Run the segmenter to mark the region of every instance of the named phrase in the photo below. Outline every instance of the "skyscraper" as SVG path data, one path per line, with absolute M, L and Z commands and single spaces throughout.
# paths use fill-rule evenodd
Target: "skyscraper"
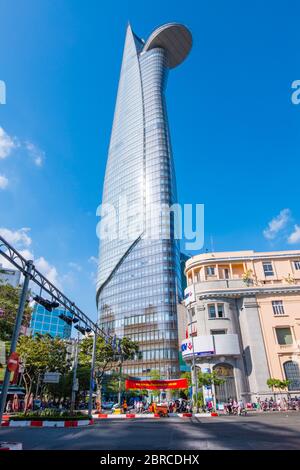
M 181 63 L 189 53 L 192 45 L 192 35 L 185 26 L 173 23 L 158 27 L 145 42 L 137 36 L 128 24 L 105 177 L 101 207 L 112 206 L 118 209 L 118 222 L 116 231 L 115 219 L 111 214 L 106 232 L 102 218 L 97 291 L 98 320 L 102 328 L 120 337 L 127 336 L 139 343 L 142 359 L 124 363 L 124 372 L 134 376 L 149 376 L 151 370 L 158 370 L 162 378 L 173 377 L 178 373 L 177 323 L 176 307 L 181 295 L 179 245 L 174 236 L 174 219 L 162 213 L 158 219 L 154 219 L 150 210 L 155 204 L 171 206 L 177 201 L 176 186 L 164 91 L 166 87 L 168 71 Z M 126 233 L 119 230 L 126 218 L 129 229 Z M 149 235 L 153 228 L 159 236 Z

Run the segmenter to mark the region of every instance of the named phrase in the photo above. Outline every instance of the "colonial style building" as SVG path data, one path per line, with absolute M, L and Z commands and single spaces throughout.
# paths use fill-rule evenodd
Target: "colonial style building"
M 215 369 L 226 379 L 224 384 L 216 387 L 215 394 L 218 401 L 224 401 L 231 397 L 249 399 L 271 395 L 266 383 L 269 377 L 290 380 L 289 391 L 295 394 L 300 393 L 300 251 L 263 252 L 259 253 L 252 251 L 208 253 L 192 257 L 186 263 L 187 288 L 185 292 L 186 296 L 188 338 L 182 342 L 182 352 L 186 362 L 191 362 L 193 347 L 197 363 L 202 369 Z

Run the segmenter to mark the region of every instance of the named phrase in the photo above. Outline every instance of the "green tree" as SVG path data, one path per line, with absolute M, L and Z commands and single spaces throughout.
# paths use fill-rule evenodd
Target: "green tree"
M 53 338 L 49 335 L 37 335 L 33 337 L 25 336 L 21 336 L 18 342 L 17 348 L 23 367 L 23 380 L 27 395 L 33 392 L 33 387 L 42 377 L 45 372 L 55 372 L 64 373 L 68 371 L 70 366 L 69 360 L 67 358 L 67 351 L 65 343 L 59 338 Z
M 102 385 L 106 373 L 116 368 L 116 367 L 120 362 L 120 360 L 125 361 L 129 359 L 133 359 L 138 352 L 138 344 L 126 337 L 122 338 L 120 346 L 120 354 L 116 351 L 111 342 L 105 342 L 104 338 L 99 336 L 97 339 L 95 363 L 95 380 L 97 388 L 97 397 L 100 403 L 102 399 L 101 394 Z M 93 337 L 86 337 L 80 342 L 79 359 L 79 364 L 82 366 L 91 366 L 93 343 Z
M 12 335 L 19 303 L 20 294 L 21 288 L 9 285 L 5 285 L 0 283 L 0 341 L 7 341 L 11 340 Z M 28 327 L 30 322 L 32 310 L 27 302 L 24 312 L 22 326 Z
M 71 398 L 72 381 L 73 377 L 72 371 L 68 371 L 60 377 L 59 383 L 56 384 L 52 383 L 47 384 L 47 383 L 42 385 L 42 390 L 41 395 L 45 396 L 49 399 L 50 398 L 54 399 Z
M 158 370 L 154 369 L 150 371 L 150 379 L 153 380 L 160 380 L 161 378 L 160 372 Z M 161 391 L 159 390 L 151 390 L 151 395 L 155 397 L 159 397 Z
M 270 389 L 271 387 L 273 394 L 274 392 L 274 397 L 276 397 L 276 392 L 279 391 L 279 393 L 287 389 L 290 383 L 290 380 L 282 380 L 274 378 L 270 378 L 267 380 L 267 384 Z
M 213 370 L 213 371 L 209 373 L 200 371 L 198 373 L 198 383 L 200 387 L 206 386 L 219 385 L 223 384 L 226 380 L 224 379 L 219 376 L 218 376 L 217 372 Z
M 55 399 L 67 398 L 71 397 L 73 378 L 73 371 L 69 369 L 69 371 L 61 375 L 60 380 L 58 384 L 44 384 L 43 389 L 43 393 Z M 90 380 L 90 367 L 78 365 L 76 376 L 78 380 L 79 386 L 79 390 L 85 392 L 89 390 Z
M 181 378 L 186 378 L 188 382 L 188 388 L 181 391 L 180 394 L 181 397 L 187 399 L 189 396 L 189 389 L 194 386 L 193 382 L 192 381 L 192 376 L 191 372 L 185 372 L 181 374 Z M 195 393 L 193 396 L 193 403 L 197 405 L 200 409 L 203 405 L 203 396 L 202 387 L 199 379 L 198 377 L 200 390 L 198 390 L 198 394 L 197 398 Z
M 181 398 L 185 398 L 187 399 L 189 395 L 189 390 L 192 385 L 191 372 L 184 372 L 181 374 L 181 378 L 186 378 L 188 382 L 188 388 L 186 389 L 180 390 L 180 394 Z
M 219 376 L 217 372 L 213 369 L 212 372 L 205 372 L 199 371 L 198 374 L 198 384 L 201 388 L 198 394 L 198 403 L 200 407 L 204 404 L 203 389 L 202 387 L 207 386 L 212 388 L 217 385 L 222 385 L 225 381 L 225 379 Z M 215 396 L 213 400 L 214 406 L 216 406 L 215 398 Z

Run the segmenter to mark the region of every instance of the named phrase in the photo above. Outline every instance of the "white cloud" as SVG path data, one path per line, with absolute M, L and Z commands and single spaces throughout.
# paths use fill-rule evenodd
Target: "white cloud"
M 45 158 L 45 152 L 40 149 L 37 145 L 29 141 L 22 142 L 16 137 L 12 137 L 8 135 L 4 129 L 0 125 L 0 159 L 4 159 L 10 155 L 14 149 L 18 148 L 25 149 L 35 165 L 39 167 L 43 165 Z
M 28 248 L 32 245 L 32 240 L 28 233 L 30 230 L 30 228 L 22 228 L 14 231 L 6 228 L 0 228 L 0 234 L 5 240 L 16 248 L 23 257 L 27 260 L 33 260 L 35 266 L 49 281 L 53 283 L 56 287 L 61 288 L 58 273 L 56 268 L 52 265 L 42 256 L 36 259 L 34 257 L 34 253 Z M 0 256 L 0 263 L 5 267 L 10 267 L 13 265 Z
M 52 283 L 57 287 L 61 287 L 58 279 L 58 273 L 56 268 L 47 261 L 44 257 L 40 257 L 34 261 L 35 267 Z
M 90 279 L 95 286 L 97 282 L 97 273 L 96 271 L 92 271 L 91 273 L 90 271 Z
M 2 267 L 8 269 L 12 269 L 13 267 L 12 265 L 7 259 L 0 255 L 0 267 Z
M 291 219 L 291 213 L 290 209 L 282 209 L 279 214 L 275 217 L 268 223 L 268 227 L 263 231 L 263 234 L 266 239 L 271 240 L 275 239 L 279 232 L 285 228 L 290 221 Z
M 290 235 L 288 238 L 288 243 L 291 244 L 300 243 L 300 226 L 296 224 L 295 226 L 294 224 L 294 230 Z
M 97 272 L 98 271 L 94 270 L 90 272 L 90 278 L 94 285 L 96 285 L 97 279 Z M 94 266 L 98 266 L 98 258 L 94 256 L 90 256 L 88 260 L 89 262 L 90 263 L 94 265 Z
M 34 260 L 34 256 L 32 252 L 28 249 L 22 249 L 20 250 L 19 248 L 18 252 L 27 260 Z
M 69 262 L 68 265 L 72 270 L 75 270 L 79 272 L 82 271 L 82 267 L 78 264 L 74 262 Z
M 88 260 L 89 262 L 94 264 L 97 265 L 98 265 L 98 261 L 97 257 L 93 256 L 90 256 L 89 260 Z
M 2 190 L 6 189 L 9 183 L 9 181 L 7 177 L 3 175 L 0 175 L 0 190 Z
M 31 229 L 24 228 L 14 231 L 4 228 L 0 228 L 0 235 L 9 243 L 15 247 L 22 256 L 27 260 L 33 260 L 34 258 L 33 253 L 28 248 L 31 244 L 31 238 L 26 233 Z M 5 268 L 14 268 L 12 264 L 4 257 L 0 256 L 0 264 Z
M 18 146 L 18 142 L 13 138 L 8 135 L 0 125 L 0 159 L 3 159 L 9 156 L 13 149 L 17 147 Z
M 33 160 L 34 164 L 39 167 L 40 167 L 43 165 L 45 158 L 45 153 L 34 144 L 31 142 L 28 141 L 24 143 L 29 155 Z
M 97 270 L 94 270 L 90 272 L 90 278 L 93 284 L 96 285 L 97 281 Z M 89 259 L 89 263 L 93 264 L 94 266 L 98 266 L 98 258 L 95 257 L 97 256 L 90 256 Z
M 0 234 L 7 242 L 11 244 L 17 248 L 22 248 L 30 246 L 32 242 L 32 240 L 28 233 L 30 230 L 30 228 L 22 228 L 14 231 L 6 228 L 1 228 L 0 226 Z

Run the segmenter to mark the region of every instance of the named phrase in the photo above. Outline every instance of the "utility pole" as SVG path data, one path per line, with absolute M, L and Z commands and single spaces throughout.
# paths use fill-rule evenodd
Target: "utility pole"
M 192 345 L 193 352 L 192 357 L 192 370 L 193 372 L 192 377 L 192 381 L 194 385 L 194 387 L 192 387 L 192 393 L 195 389 L 195 393 L 196 397 L 194 399 L 194 392 L 193 395 L 193 408 L 197 408 L 196 409 L 197 414 L 199 412 L 198 395 L 198 378 L 197 374 L 195 356 L 194 345 L 194 341 L 192 327 L 192 319 L 191 310 L 192 309 L 188 308 L 188 312 L 190 321 L 190 330 Z
M 17 344 L 23 317 L 28 291 L 31 274 L 33 267 L 33 261 L 31 260 L 26 262 L 26 269 L 24 275 L 24 280 L 17 313 L 15 325 L 11 342 L 10 351 L 10 355 L 16 351 Z M 6 366 L 5 374 L 2 386 L 2 391 L 0 399 L 0 426 L 5 408 L 11 373 Z
M 76 340 L 75 341 L 75 350 L 73 368 L 73 376 L 72 385 L 71 404 L 71 412 L 73 412 L 75 408 L 75 400 L 77 388 L 77 370 L 78 360 L 79 340 L 79 332 Z
M 92 415 L 92 408 L 93 402 L 92 398 L 93 392 L 93 388 L 95 372 L 96 349 L 97 343 L 97 336 L 95 331 L 93 339 L 92 362 L 91 361 L 90 379 L 89 397 L 88 412 L 88 413 L 91 418 Z
M 215 387 L 214 378 L 212 378 L 212 383 L 211 388 L 212 386 L 212 392 L 213 406 L 215 411 L 217 411 L 216 402 L 216 396 Z M 213 374 L 213 369 L 211 369 L 211 373 Z
M 118 392 L 118 403 L 120 406 L 121 408 L 121 402 L 122 384 L 122 352 L 121 354 L 119 364 L 119 375 Z

